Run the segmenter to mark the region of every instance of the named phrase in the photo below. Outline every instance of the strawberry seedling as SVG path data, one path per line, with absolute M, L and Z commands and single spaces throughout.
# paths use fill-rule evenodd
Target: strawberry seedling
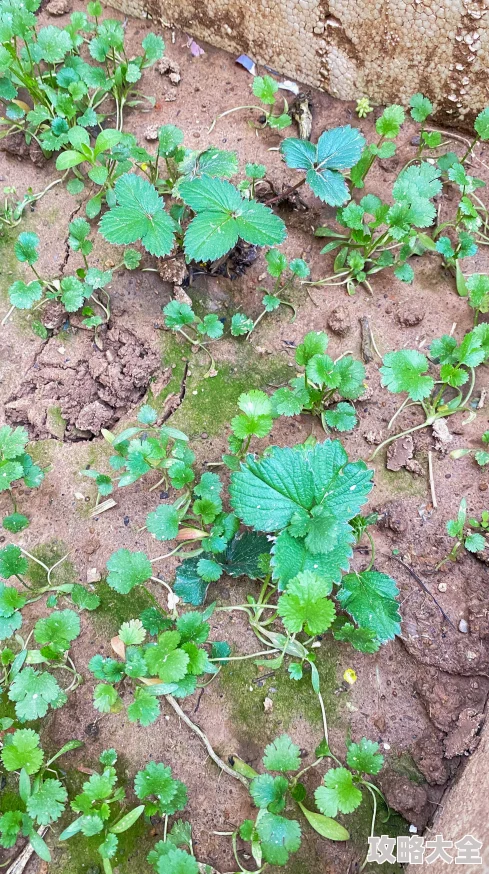
M 350 355 L 346 355 L 334 361 L 327 355 L 328 337 L 324 332 L 310 332 L 304 338 L 302 343 L 296 349 L 295 358 L 297 365 L 304 368 L 304 372 L 290 381 L 289 386 L 278 389 L 272 395 L 270 399 L 274 415 L 295 416 L 305 412 L 318 417 L 323 425 L 324 430 L 351 431 L 357 423 L 356 411 L 352 404 L 345 402 L 358 399 L 364 392 L 365 369 L 363 364 Z M 333 406 L 333 402 L 339 396 L 341 400 Z
M 483 511 L 480 521 L 475 518 L 467 518 L 467 503 L 465 497 L 460 503 L 457 518 L 446 523 L 446 529 L 449 536 L 455 539 L 454 545 L 449 553 L 437 566 L 437 570 L 441 567 L 448 561 L 454 562 L 458 559 L 462 547 L 472 554 L 482 554 L 489 544 L 487 537 L 489 530 L 489 512 Z
M 483 467 L 489 464 L 489 452 L 485 449 L 479 449 L 475 450 L 466 448 L 461 448 L 450 451 L 450 458 L 457 459 L 468 455 L 472 455 L 479 466 L 479 467 Z M 486 447 L 489 443 L 489 431 L 485 431 L 481 437 L 481 441 Z
M 425 417 L 423 422 L 389 437 L 380 444 L 372 455 L 373 459 L 380 450 L 394 441 L 431 425 L 438 419 L 448 417 L 456 413 L 466 411 L 473 414 L 470 402 L 474 389 L 477 367 L 489 358 L 489 326 L 481 323 L 465 335 L 459 345 L 452 335 L 445 335 L 433 341 L 430 348 L 430 359 L 439 366 L 439 377 L 436 381 L 428 372 L 429 364 L 427 357 L 418 350 L 405 349 L 385 354 L 381 369 L 382 384 L 392 393 L 406 393 L 407 397 L 389 422 L 389 430 L 397 417 L 405 408 L 415 406 L 420 407 Z
M 218 121 L 223 118 L 237 111 L 246 110 L 253 110 L 258 111 L 260 115 L 254 125 L 261 128 L 269 127 L 275 130 L 281 130 L 291 125 L 292 121 L 289 112 L 288 104 L 285 98 L 283 98 L 283 107 L 282 112 L 277 113 L 275 109 L 279 87 L 278 83 L 268 75 L 262 76 L 255 76 L 252 83 L 252 89 L 253 95 L 259 99 L 262 105 L 246 105 L 235 107 L 224 112 L 215 117 L 207 133 L 211 133 Z
M 83 746 L 82 742 L 75 740 L 68 742 L 54 755 L 46 761 L 44 752 L 40 745 L 40 735 L 32 729 L 20 729 L 4 736 L 1 760 L 6 772 L 18 776 L 18 785 L 15 792 L 15 804 L 0 816 L 0 846 L 7 848 L 14 847 L 19 837 L 27 838 L 33 851 L 45 862 L 51 862 L 51 853 L 42 835 L 52 823 L 60 819 L 64 811 L 68 796 L 66 789 L 52 766 L 56 760 L 68 752 Z
M 8 424 L 0 427 L 0 492 L 8 491 L 14 507 L 14 513 L 4 518 L 3 527 L 14 533 L 20 531 L 29 524 L 27 517 L 17 513 L 17 505 L 14 492 L 15 486 L 22 483 L 26 488 L 39 488 L 44 478 L 44 470 L 34 463 L 30 454 L 25 451 L 28 440 L 27 431 L 22 427 L 11 428 Z

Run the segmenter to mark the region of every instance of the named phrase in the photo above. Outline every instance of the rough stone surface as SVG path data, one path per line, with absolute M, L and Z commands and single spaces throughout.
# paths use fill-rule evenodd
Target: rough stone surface
M 334 96 L 350 100 L 367 95 L 373 102 L 406 104 L 413 93 L 421 90 L 434 102 L 439 120 L 459 125 L 486 106 L 488 95 L 486 70 L 489 63 L 489 21 L 487 17 L 487 0 L 329 0 L 234 0 L 210 0 L 206 4 L 193 0 L 113 0 L 112 5 L 126 13 L 173 24 L 202 40 L 234 53 L 245 52 L 260 64 L 267 64 L 284 74 L 328 91 Z

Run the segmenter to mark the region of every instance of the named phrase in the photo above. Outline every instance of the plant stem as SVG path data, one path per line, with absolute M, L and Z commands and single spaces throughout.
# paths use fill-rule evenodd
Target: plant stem
M 269 206 L 274 203 L 278 202 L 284 199 L 304 184 L 306 180 L 305 176 L 296 184 L 285 189 L 281 194 L 277 195 L 270 199 L 264 201 L 264 205 Z
M 209 755 L 219 768 L 227 774 L 242 783 L 248 789 L 249 785 L 249 781 L 242 775 L 236 772 L 221 759 L 215 752 L 206 735 L 185 713 L 172 695 L 166 695 L 165 698 L 177 714 L 185 723 L 200 739 L 203 743 Z

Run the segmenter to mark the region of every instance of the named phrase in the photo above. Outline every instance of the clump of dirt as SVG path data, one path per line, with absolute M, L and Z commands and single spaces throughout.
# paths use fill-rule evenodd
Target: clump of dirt
M 104 428 L 110 428 L 133 406 L 143 397 L 150 379 L 158 369 L 160 361 L 156 350 L 127 329 L 113 327 L 101 336 L 100 349 L 86 332 L 78 332 L 63 342 L 62 334 L 52 338 L 46 343 L 14 395 L 9 398 L 5 408 L 7 421 L 12 424 L 26 426 L 31 439 L 42 439 L 54 436 L 69 441 L 94 438 Z

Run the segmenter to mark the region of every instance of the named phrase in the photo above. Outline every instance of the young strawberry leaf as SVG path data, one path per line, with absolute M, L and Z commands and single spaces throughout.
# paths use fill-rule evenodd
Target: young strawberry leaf
M 386 574 L 371 570 L 360 573 L 352 573 L 343 577 L 341 586 L 337 593 L 338 600 L 343 609 L 352 616 L 355 621 L 360 627 L 372 630 L 381 642 L 385 642 L 400 633 L 400 617 L 397 600 L 398 590 L 394 580 Z
M 298 770 L 300 766 L 300 750 L 298 746 L 294 744 L 288 735 L 284 734 L 276 739 L 266 747 L 263 759 L 263 764 L 267 770 L 285 772 Z
M 313 192 L 323 201 L 333 206 L 340 206 L 350 198 L 349 190 L 340 171 L 352 167 L 359 159 L 365 144 L 365 139 L 361 133 L 348 125 L 323 132 L 316 145 L 304 140 L 288 138 L 282 142 L 280 149 L 289 167 L 306 170 L 306 180 Z
M 269 434 L 273 426 L 272 411 L 270 400 L 264 392 L 257 390 L 252 390 L 247 393 L 240 395 L 238 399 L 238 406 L 243 413 L 233 418 L 231 422 L 231 427 L 235 435 L 242 440 L 252 436 L 263 438 Z
M 151 254 L 159 256 L 169 255 L 174 245 L 174 228 L 173 221 L 164 209 L 164 202 L 150 182 L 134 174 L 126 173 L 117 180 L 114 187 L 117 205 L 104 214 L 100 222 L 100 233 L 109 242 L 120 245 L 133 243 L 140 240 L 145 249 Z
M 333 602 L 327 599 L 332 587 L 320 577 L 308 572 L 304 572 L 288 582 L 286 593 L 280 596 L 277 609 L 278 615 L 282 617 L 285 628 L 291 633 L 297 633 L 305 629 L 308 635 L 315 635 L 326 631 L 331 625 L 335 616 L 335 610 Z
M 380 369 L 382 377 L 382 385 L 386 386 L 392 393 L 407 392 L 410 398 L 415 401 L 420 401 L 429 396 L 434 387 L 434 382 L 431 376 L 425 375 L 428 368 L 428 362 L 425 355 L 417 350 L 410 350 L 405 349 L 389 353 L 384 356 L 383 365 Z
M 317 788 L 315 792 L 315 798 L 318 809 L 325 815 L 329 817 L 333 817 L 337 815 L 338 811 L 345 813 L 351 813 L 359 806 L 362 800 L 362 792 L 353 784 L 353 777 L 350 771 L 342 766 L 337 768 L 332 768 L 324 775 L 324 785 Z
M 107 563 L 107 568 L 109 571 L 107 578 L 107 584 L 121 594 L 127 594 L 137 585 L 144 583 L 152 576 L 152 567 L 150 562 L 144 552 L 132 552 L 126 549 L 121 549 L 112 554 Z

